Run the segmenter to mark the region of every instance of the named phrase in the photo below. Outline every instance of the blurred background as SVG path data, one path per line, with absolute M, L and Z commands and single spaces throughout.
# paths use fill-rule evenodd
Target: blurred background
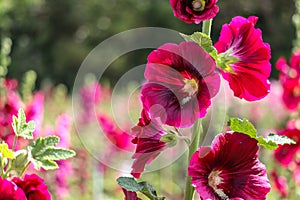
M 24 110 L 35 110 L 36 120 L 41 129 L 39 136 L 48 135 L 54 133 L 68 141 L 68 145 L 77 152 L 77 157 L 60 165 L 60 171 L 41 173 L 49 187 L 54 199 L 101 199 L 112 200 L 124 198 L 121 189 L 116 182 L 116 178 L 124 174 L 115 168 L 98 161 L 87 151 L 86 146 L 95 146 L 97 150 L 106 150 L 108 160 L 120 166 L 130 166 L 129 160 L 124 159 L 123 151 L 105 148 L 105 140 L 95 140 L 92 133 L 107 137 L 113 145 L 132 152 L 136 147 L 131 143 L 130 127 L 137 122 L 140 115 L 141 105 L 139 99 L 140 92 L 130 93 L 136 85 L 128 85 L 123 92 L 116 95 L 117 102 L 115 106 L 124 126 L 118 127 L 112 113 L 112 89 L 114 85 L 127 71 L 136 66 L 146 63 L 148 55 L 152 49 L 139 50 L 125 54 L 113 62 L 106 70 L 99 84 L 96 77 L 91 78 L 79 91 L 82 109 L 78 111 L 82 119 L 79 124 L 82 128 L 82 132 L 77 130 L 71 117 L 73 111 L 71 93 L 76 74 L 81 64 L 90 51 L 103 41 L 112 36 L 126 30 L 143 27 L 159 27 L 171 29 L 187 34 L 201 29 L 200 25 L 186 24 L 173 16 L 172 10 L 168 0 L 0 0 L 0 38 L 11 38 L 12 46 L 10 57 L 4 55 L 8 50 L 0 53 L 0 86 L 3 72 L 1 67 L 11 59 L 11 63 L 8 67 L 8 78 L 18 79 L 20 87 L 13 81 L 8 90 L 14 90 L 18 98 L 11 98 L 12 109 L 4 109 L 9 115 L 3 119 L 11 118 L 18 108 L 15 102 L 23 100 Z M 218 0 L 220 10 L 213 22 L 212 38 L 213 42 L 217 42 L 222 25 L 230 22 L 233 17 L 239 15 L 246 17 L 253 15 L 260 17 L 257 25 L 262 31 L 264 41 L 270 44 L 272 51 L 272 79 L 278 79 L 278 73 L 275 69 L 275 63 L 281 55 L 289 59 L 296 37 L 296 29 L 292 21 L 296 8 L 293 0 L 282 1 L 278 0 Z M 292 116 L 286 109 L 281 99 L 284 87 L 277 81 L 272 80 L 272 86 L 271 93 L 263 100 L 253 103 L 246 102 L 232 97 L 232 93 L 227 87 L 222 92 L 221 97 L 214 100 L 215 106 L 213 111 L 209 112 L 204 123 L 204 130 L 208 130 L 210 122 L 213 128 L 209 133 L 212 137 L 223 129 L 224 123 L 214 123 L 209 119 L 223 120 L 224 115 L 247 118 L 254 123 L 260 134 L 268 133 L 285 126 L 288 119 Z M 179 158 L 171 165 L 153 173 L 147 173 L 143 176 L 143 180 L 149 181 L 161 195 L 173 200 L 182 199 L 187 163 L 187 155 Z M 291 186 L 290 199 L 300 199 L 300 193 L 292 192 L 298 190 L 292 178 L 293 170 L 287 171 L 275 164 L 271 151 L 262 151 L 261 156 L 263 162 L 267 164 L 270 174 L 272 169 L 276 169 L 279 174 L 288 174 L 287 182 Z M 269 197 L 273 200 L 282 198 L 272 191 Z M 102 132 L 93 131 L 95 123 L 102 128 Z M 85 147 L 79 135 L 88 139 Z M 227 99 L 228 106 L 224 109 L 224 100 L 222 93 Z M 127 102 L 130 109 L 124 109 Z M 92 118 L 96 111 L 97 119 Z M 300 31 L 300 19 L 298 15 L 299 27 Z
M 37 72 L 37 89 L 46 81 L 56 85 L 60 83 L 65 84 L 70 92 L 77 72 L 86 55 L 97 45 L 114 34 L 131 29 L 141 27 L 163 27 L 179 31 L 188 34 L 201 29 L 200 25 L 188 25 L 174 17 L 168 0 L 60 0 L 0 0 L 0 30 L 1 36 L 7 36 L 11 38 L 13 43 L 11 55 L 12 63 L 8 70 L 8 77 L 16 78 L 20 80 L 25 72 L 31 69 Z M 259 16 L 258 26 L 263 32 L 264 41 L 268 42 L 272 49 L 272 63 L 274 64 L 279 56 L 289 57 L 295 35 L 295 29 L 291 20 L 295 10 L 294 1 L 290 0 L 285 1 L 277 0 L 264 0 L 262 4 L 261 0 L 245 0 L 241 1 L 231 0 L 217 2 L 221 9 L 214 21 L 212 35 L 214 43 L 218 38 L 222 24 L 230 22 L 232 17 L 239 15 L 246 17 L 252 15 Z M 134 66 L 146 63 L 147 56 L 151 50 L 146 49 L 126 54 L 118 59 L 105 71 L 104 78 L 112 85 L 128 70 Z M 273 70 L 272 77 L 277 78 L 277 71 Z

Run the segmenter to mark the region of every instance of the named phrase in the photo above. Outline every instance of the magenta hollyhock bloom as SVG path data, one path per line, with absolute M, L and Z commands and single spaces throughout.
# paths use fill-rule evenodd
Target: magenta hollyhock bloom
M 292 139 L 297 143 L 295 144 L 291 144 L 281 145 L 275 150 L 274 154 L 275 158 L 281 165 L 285 167 L 289 166 L 289 164 L 293 162 L 294 164 L 294 160 L 295 156 L 300 149 L 300 130 L 296 128 L 288 128 L 284 130 L 283 130 L 278 133 L 279 135 L 283 135 L 288 137 Z
M 211 19 L 215 17 L 219 10 L 219 8 L 216 4 L 218 0 L 170 0 L 170 3 L 172 7 L 175 16 L 181 20 L 187 23 L 193 23 L 198 24 L 203 21 L 206 20 Z
M 0 200 L 27 200 L 27 199 L 22 189 L 21 189 L 13 182 L 7 180 L 0 177 Z
M 44 94 L 41 92 L 37 92 L 34 96 L 32 100 L 26 105 L 25 113 L 27 121 L 31 121 L 32 119 L 35 123 L 35 127 L 34 134 L 35 135 L 39 134 L 42 126 L 43 121 L 44 109 Z
M 132 143 L 136 144 L 136 150 L 133 156 L 134 161 L 132 165 L 132 169 L 131 173 L 135 178 L 139 178 L 141 173 L 144 171 L 145 165 L 150 163 L 154 159 L 156 158 L 165 147 L 167 143 L 160 141 L 161 137 L 165 133 L 160 124 L 156 119 L 152 119 L 147 112 L 143 109 L 138 125 L 132 128 L 132 132 L 137 136 L 132 140 Z
M 270 88 L 270 84 L 268 80 L 271 70 L 270 60 L 271 56 L 270 45 L 262 41 L 262 34 L 260 29 L 254 28 L 258 18 L 254 16 L 247 18 L 239 16 L 233 18 L 230 24 L 223 25 L 218 42 L 214 45 L 220 55 L 220 62 L 218 62 L 218 66 L 222 74 L 223 78 L 229 82 L 230 87 L 233 91 L 235 96 L 249 101 L 253 101 L 261 99 L 269 93 Z
M 170 43 L 165 44 L 152 52 L 148 57 L 148 61 L 145 72 L 145 78 L 148 80 L 142 88 L 141 93 L 141 101 L 142 99 L 144 109 L 150 112 L 153 118 L 160 117 L 163 123 L 171 126 L 182 127 L 187 127 L 191 125 L 199 118 L 204 117 L 208 108 L 211 104 L 211 98 L 215 96 L 219 90 L 220 84 L 220 79 L 218 74 L 215 70 L 215 62 L 200 46 L 192 42 L 183 42 L 178 45 Z
M 79 94 L 80 92 L 80 104 L 82 108 L 83 114 L 82 112 L 82 117 L 81 119 L 82 123 L 87 123 L 92 121 L 95 117 L 95 110 L 96 106 L 100 103 L 101 99 L 101 92 L 102 94 L 101 86 L 96 80 L 85 85 L 81 88 L 80 89 Z
M 69 178 L 73 173 L 73 169 L 72 164 L 70 160 L 61 160 L 56 162 L 59 164 L 59 168 L 55 171 L 55 182 L 56 180 L 55 188 L 55 192 L 56 196 L 60 199 L 66 199 L 68 195 L 69 189 Z M 55 135 L 57 135 L 60 139 L 60 143 L 56 146 L 60 147 L 65 148 L 70 148 L 70 133 L 72 124 L 71 117 L 66 114 L 62 114 L 57 118 L 56 122 Z
M 275 190 L 279 192 L 282 198 L 284 198 L 288 196 L 289 190 L 286 178 L 283 176 L 279 176 L 276 171 L 272 171 L 271 176 L 274 182 Z
M 279 76 L 279 80 L 283 88 L 283 91 L 282 98 L 285 105 L 289 110 L 293 111 L 297 110 L 298 106 L 300 102 L 300 54 L 300 50 L 298 50 L 291 56 L 290 63 L 290 67 L 287 63 L 286 59 L 282 57 L 280 57 L 276 63 L 276 67 L 280 72 Z
M 131 150 L 133 147 L 131 141 L 133 138 L 133 136 L 124 131 L 117 127 L 110 117 L 102 114 L 98 116 L 98 120 L 101 127 L 104 133 L 111 142 L 119 148 L 125 150 Z
M 128 191 L 126 189 L 122 188 L 122 190 L 124 194 L 125 195 L 124 200 L 140 200 L 142 199 L 138 198 L 136 192 Z
M 266 172 L 266 167 L 258 160 L 258 148 L 257 141 L 244 134 L 233 132 L 225 132 L 227 133 L 217 135 L 212 143 L 212 147 L 200 147 L 192 157 L 188 169 L 188 173 L 192 178 L 192 183 L 202 199 L 234 199 L 261 200 L 266 199 L 266 195 L 270 190 L 270 186 Z
M 23 179 L 17 177 L 13 178 L 12 182 L 14 182 L 17 186 L 23 190 L 27 198 L 27 200 L 51 200 L 51 196 L 48 190 L 48 186 L 46 184 L 45 186 L 44 180 L 35 174 L 31 174 L 31 175 L 26 174 Z

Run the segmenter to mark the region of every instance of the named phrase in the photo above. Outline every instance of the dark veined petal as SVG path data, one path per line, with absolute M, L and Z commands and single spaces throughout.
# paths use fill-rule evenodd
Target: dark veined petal
M 213 141 L 211 148 L 207 147 L 200 147 L 192 157 L 188 169 L 189 176 L 192 176 L 192 183 L 202 199 L 248 199 L 252 200 L 257 199 L 266 199 L 266 195 L 270 190 L 270 185 L 267 176 L 265 167 L 258 159 L 258 148 L 257 141 L 244 134 L 232 132 L 225 132 L 227 133 L 217 135 Z

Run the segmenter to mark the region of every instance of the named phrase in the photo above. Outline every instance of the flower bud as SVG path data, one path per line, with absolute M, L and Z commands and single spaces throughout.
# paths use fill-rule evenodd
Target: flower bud
M 27 150 L 26 150 L 22 149 L 24 150 L 19 150 L 16 152 L 15 153 L 15 158 L 12 162 L 12 169 L 17 170 L 22 170 L 27 164 L 29 162 L 29 158 Z

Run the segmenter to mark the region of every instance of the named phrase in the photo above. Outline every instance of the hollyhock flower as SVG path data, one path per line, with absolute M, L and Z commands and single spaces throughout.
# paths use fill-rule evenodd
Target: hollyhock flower
M 21 189 L 13 182 L 9 181 L 5 179 L 0 178 L 0 200 L 27 200 L 27 199 L 22 189 Z
M 122 188 L 122 190 L 124 194 L 125 195 L 124 200 L 140 200 L 142 199 L 138 198 L 136 192 L 128 191 L 126 189 Z
M 229 82 L 230 87 L 233 91 L 235 96 L 249 101 L 253 101 L 261 99 L 269 93 L 270 88 L 270 84 L 268 80 L 271 70 L 270 57 L 271 59 L 270 50 L 270 46 L 262 40 L 262 35 L 261 30 L 254 27 L 258 19 L 257 17 L 252 16 L 248 18 L 238 16 L 233 18 L 230 24 L 223 25 L 218 42 L 214 45 L 220 55 L 218 65 L 222 74 L 223 78 Z
M 41 127 L 43 122 L 44 108 L 44 94 L 41 92 L 37 92 L 34 96 L 32 100 L 26 105 L 25 113 L 27 121 L 29 121 L 33 120 L 35 123 L 35 127 L 34 134 L 36 135 L 40 133 Z
M 278 176 L 277 172 L 276 171 L 272 171 L 271 176 L 273 178 L 274 182 L 275 189 L 279 192 L 282 198 L 284 198 L 288 196 L 289 191 L 287 182 L 285 177 L 283 176 Z
M 81 88 L 80 89 L 79 94 L 80 92 L 80 105 L 82 106 L 83 110 L 83 114 L 81 119 L 83 123 L 87 123 L 93 120 L 93 116 L 95 116 L 95 109 L 96 105 L 98 105 L 101 99 L 101 86 L 98 82 L 94 81 L 85 85 Z
M 219 8 L 216 4 L 218 0 L 170 0 L 170 3 L 172 7 L 175 16 L 181 20 L 187 23 L 193 23 L 198 24 L 203 21 L 206 20 L 211 19 L 215 17 L 219 10 Z
M 57 162 L 60 168 L 55 171 L 55 179 L 56 183 L 55 186 L 55 190 L 56 196 L 60 199 L 66 199 L 68 195 L 69 187 L 69 182 L 68 184 L 69 177 L 73 175 L 73 170 L 72 163 L 68 160 L 61 160 Z M 55 135 L 57 135 L 60 139 L 60 143 L 56 146 L 60 147 L 65 148 L 70 148 L 70 131 L 72 123 L 71 122 L 71 118 L 66 114 L 62 114 L 57 118 L 56 122 Z
M 23 179 L 17 177 L 13 178 L 12 182 L 14 182 L 17 186 L 23 190 L 28 200 L 51 200 L 51 196 L 48 190 L 47 184 L 46 186 L 44 182 L 38 175 L 32 174 L 30 175 L 26 174 Z
M 131 141 L 136 145 L 136 149 L 135 153 L 132 157 L 134 160 L 131 173 L 135 178 L 139 178 L 141 173 L 144 171 L 145 165 L 150 163 L 154 159 L 156 158 L 165 147 L 167 143 L 159 141 L 165 133 L 159 123 L 156 119 L 151 119 L 148 112 L 143 109 L 138 125 L 132 128 L 132 132 L 137 136 Z
M 204 117 L 208 108 L 211 104 L 211 98 L 215 96 L 219 90 L 220 84 L 220 80 L 219 76 L 215 71 L 215 62 L 200 46 L 192 42 L 183 42 L 178 45 L 176 44 L 167 43 L 150 53 L 148 57 L 148 61 L 145 72 L 145 78 L 149 81 L 142 87 L 141 94 L 141 101 L 142 99 L 144 109 L 150 112 L 153 117 L 160 117 L 163 123 L 171 126 L 182 127 L 187 127 L 191 125 L 199 118 Z
M 115 145 L 119 148 L 125 150 L 129 150 L 133 148 L 131 141 L 133 138 L 131 135 L 124 131 L 123 131 L 115 125 L 111 118 L 105 115 L 102 114 L 98 116 L 98 120 L 101 127 L 103 131 L 109 140 Z
M 266 195 L 270 190 L 270 186 L 266 172 L 266 168 L 258 159 L 258 148 L 257 141 L 244 134 L 233 132 L 225 132 L 227 133 L 217 135 L 212 143 L 212 147 L 200 147 L 192 157 L 188 169 L 188 173 L 192 178 L 192 183 L 202 199 L 242 199 L 253 200 L 266 199 Z
M 285 145 L 281 145 L 275 150 L 274 155 L 275 158 L 282 166 L 287 167 L 290 163 L 294 161 L 294 158 L 296 154 L 300 149 L 300 130 L 296 128 L 290 128 L 292 129 L 287 128 L 287 129 L 280 131 L 278 134 L 286 136 L 292 139 L 297 143 L 295 144 Z
M 300 66 L 299 68 L 300 62 L 300 52 L 298 49 L 291 57 L 290 62 L 290 66 L 288 65 L 286 61 L 283 57 L 279 58 L 276 64 L 277 69 L 280 71 L 279 78 L 280 83 L 282 84 L 283 90 L 282 98 L 285 105 L 288 109 L 293 111 L 297 109 L 300 102 Z

